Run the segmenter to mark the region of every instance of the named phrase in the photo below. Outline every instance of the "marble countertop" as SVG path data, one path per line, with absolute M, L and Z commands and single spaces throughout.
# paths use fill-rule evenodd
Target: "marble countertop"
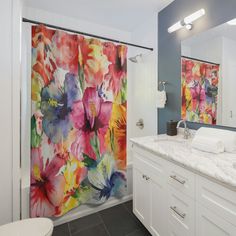
M 192 139 L 187 140 L 183 139 L 183 135 L 178 135 L 173 137 L 165 135 L 149 136 L 145 137 L 133 138 L 130 139 L 131 142 L 167 160 L 172 161 L 181 165 L 192 171 L 199 173 L 214 179 L 219 182 L 231 188 L 236 191 L 236 153 L 226 153 L 214 154 L 201 151 L 191 148 L 191 143 Z

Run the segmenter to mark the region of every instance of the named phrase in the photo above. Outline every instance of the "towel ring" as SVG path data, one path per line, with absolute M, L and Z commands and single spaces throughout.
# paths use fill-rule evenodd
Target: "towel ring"
M 166 82 L 165 81 L 161 81 L 160 80 L 159 85 L 162 85 L 164 91 L 167 89 L 165 88 Z

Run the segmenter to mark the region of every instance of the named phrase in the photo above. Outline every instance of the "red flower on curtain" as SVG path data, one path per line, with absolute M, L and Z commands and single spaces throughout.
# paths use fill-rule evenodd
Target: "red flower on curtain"
M 127 68 L 127 47 L 125 47 L 121 45 L 115 45 L 115 44 L 107 42 L 103 44 L 103 53 L 107 56 L 108 60 L 110 63 L 109 67 L 109 71 L 105 76 L 105 80 L 109 80 L 109 87 L 113 92 L 116 95 L 120 90 L 122 86 L 122 79 L 126 78 Z
M 64 176 L 58 173 L 61 167 L 66 164 L 66 159 L 59 155 L 57 155 L 50 161 L 47 159 L 45 166 L 44 165 L 43 159 L 40 148 L 33 148 L 31 151 L 32 162 L 31 163 L 31 217 L 48 216 L 52 216 L 56 214 L 60 210 L 59 207 L 63 201 L 64 194 L 65 180 Z
M 51 47 L 52 39 L 56 31 L 52 30 L 48 31 L 45 27 L 46 26 L 40 25 L 42 26 L 34 27 L 32 29 L 32 47 L 35 48 L 36 58 L 36 62 L 33 66 L 32 68 L 34 72 L 36 72 L 41 76 L 44 83 L 44 85 L 48 85 L 51 80 L 53 79 L 53 75 L 56 69 L 56 65 L 55 60 L 51 52 Z
M 57 31 L 54 37 L 55 44 L 53 49 L 53 53 L 55 57 L 57 65 L 57 66 L 61 68 L 77 75 L 78 73 L 78 39 L 77 35 L 68 34 L 68 33 L 61 31 Z

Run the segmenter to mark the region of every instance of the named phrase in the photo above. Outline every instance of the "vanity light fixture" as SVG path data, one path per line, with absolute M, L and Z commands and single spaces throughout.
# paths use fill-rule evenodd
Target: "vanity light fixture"
M 183 19 L 184 20 L 179 21 L 170 27 L 168 28 L 168 32 L 171 33 L 180 29 L 184 27 L 186 27 L 186 29 L 190 30 L 192 29 L 192 25 L 194 21 L 198 19 L 204 15 L 205 15 L 205 10 L 203 9 L 201 9 L 188 16 Z
M 236 24 L 236 18 L 227 22 L 228 25 L 235 26 Z

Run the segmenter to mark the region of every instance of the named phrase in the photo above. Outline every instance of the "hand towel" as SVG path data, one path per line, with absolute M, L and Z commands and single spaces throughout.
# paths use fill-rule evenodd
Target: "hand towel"
M 166 91 L 164 90 L 162 91 L 157 91 L 157 108 L 164 108 L 166 103 L 167 98 L 166 93 Z
M 214 153 L 216 154 L 224 152 L 224 145 L 222 141 L 223 140 L 218 139 L 218 138 L 202 136 L 200 135 L 196 135 L 193 139 L 191 144 L 192 148 L 194 148 L 205 152 Z
M 196 131 L 196 136 L 200 135 L 200 136 L 216 138 L 221 140 L 223 142 L 224 146 L 226 152 L 234 152 L 236 149 L 236 132 L 221 129 L 213 128 L 202 127 Z

